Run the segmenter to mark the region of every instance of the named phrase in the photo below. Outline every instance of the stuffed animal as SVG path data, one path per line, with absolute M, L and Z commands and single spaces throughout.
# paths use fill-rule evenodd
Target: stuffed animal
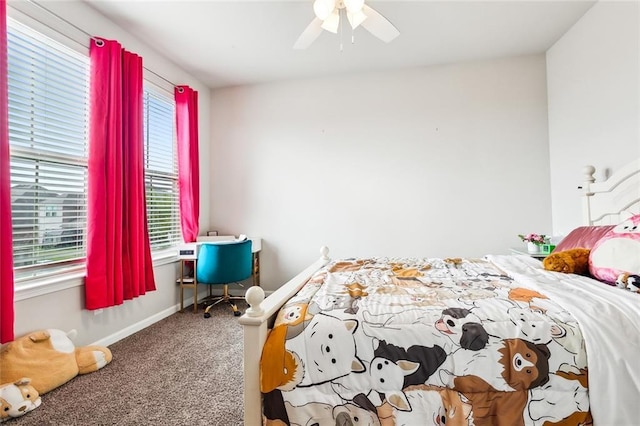
M 618 288 L 627 289 L 631 291 L 636 293 L 640 292 L 640 275 L 636 275 L 625 273 L 619 275 L 615 283 Z
M 552 253 L 543 260 L 543 266 L 545 270 L 567 273 L 572 273 L 582 275 L 588 275 L 589 271 L 588 266 L 590 250 L 583 248 L 574 248 L 568 250 Z
M 12 383 L 8 383 L 0 385 L 0 423 L 12 418 L 19 417 L 33 410 L 41 405 L 41 399 L 38 392 L 30 383 L 30 379 L 26 378 L 22 378 Z
M 589 260 L 589 267 L 591 275 L 598 280 L 614 285 L 619 275 L 626 273 L 631 274 L 640 275 L 640 213 L 620 223 L 608 232 L 596 243 L 592 249 Z
M 108 348 L 99 346 L 75 347 L 69 336 L 75 336 L 75 330 L 68 334 L 60 330 L 54 329 L 48 329 L 34 332 L 8 343 L 0 349 L 0 383 L 15 382 L 24 377 L 29 377 L 32 385 L 39 393 L 43 394 L 67 382 L 79 374 L 86 374 L 97 370 L 108 364 L 112 358 L 112 354 Z

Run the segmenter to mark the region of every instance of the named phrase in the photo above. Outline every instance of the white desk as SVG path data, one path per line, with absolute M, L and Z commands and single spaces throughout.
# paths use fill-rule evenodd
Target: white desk
M 236 237 L 232 235 L 230 236 L 197 236 L 196 244 L 204 242 L 211 242 L 232 241 L 236 239 Z M 257 237 L 248 237 L 252 242 L 252 253 L 259 253 L 261 250 L 261 238 Z
M 194 312 L 197 312 L 197 281 L 195 272 L 197 259 L 198 246 L 205 242 L 228 241 L 236 240 L 235 236 L 199 236 L 195 243 L 184 244 L 178 247 L 178 254 L 180 261 L 180 276 L 177 281 L 180 286 L 180 311 L 183 311 L 184 299 L 184 289 L 189 288 L 193 289 L 194 297 Z M 252 242 L 252 261 L 253 265 L 252 278 L 253 285 L 260 286 L 260 261 L 259 256 L 261 249 L 261 238 L 257 237 L 253 238 L 249 238 Z M 194 264 L 193 268 L 194 272 L 194 277 L 184 277 L 184 261 L 192 261 Z

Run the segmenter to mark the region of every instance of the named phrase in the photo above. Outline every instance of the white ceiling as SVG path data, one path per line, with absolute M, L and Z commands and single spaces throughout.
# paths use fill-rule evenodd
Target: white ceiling
M 94 8 L 130 33 L 147 42 L 211 88 L 357 72 L 421 66 L 544 52 L 574 24 L 596 1 L 542 1 L 366 1 L 369 5 L 381 13 L 399 29 L 400 36 L 387 45 L 362 28 L 354 30 L 355 44 L 351 44 L 351 29 L 345 26 L 342 37 L 325 31 L 307 50 L 293 50 L 292 46 L 300 34 L 314 17 L 312 0 L 260 1 L 235 0 L 231 1 L 143 0 L 85 0 Z M 340 51 L 340 40 L 345 48 Z

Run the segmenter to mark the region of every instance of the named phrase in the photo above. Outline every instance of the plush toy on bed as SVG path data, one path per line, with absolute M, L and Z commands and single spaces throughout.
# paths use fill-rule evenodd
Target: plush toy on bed
M 41 399 L 38 392 L 30 383 L 30 379 L 26 378 L 22 378 L 12 383 L 8 383 L 0 385 L 0 423 L 12 418 L 19 417 L 33 410 L 41 405 Z
M 77 375 L 93 372 L 103 367 L 111 361 L 112 355 L 108 348 L 100 346 L 75 347 L 70 338 L 76 335 L 75 331 L 68 333 L 55 329 L 48 329 L 31 333 L 6 344 L 0 350 L 0 383 L 8 383 L 17 381 L 24 377 L 30 378 L 32 385 L 41 395 L 67 382 Z
M 574 248 L 566 250 L 552 253 L 543 260 L 543 266 L 545 270 L 567 273 L 572 273 L 582 275 L 588 275 L 589 273 L 588 265 L 590 250 L 583 248 Z
M 615 283 L 618 288 L 627 289 L 631 291 L 636 293 L 640 292 L 640 275 L 636 275 L 625 273 L 619 275 Z
M 604 235 L 593 247 L 589 259 L 589 269 L 592 276 L 601 281 L 614 285 L 621 274 L 640 275 L 640 214 L 631 217 L 616 226 Z

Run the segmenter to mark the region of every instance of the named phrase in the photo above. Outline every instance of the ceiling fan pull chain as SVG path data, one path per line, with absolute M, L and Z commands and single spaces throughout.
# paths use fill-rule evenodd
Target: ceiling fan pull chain
M 339 24 L 338 24 L 340 27 L 340 52 L 343 52 L 342 39 L 342 20 L 343 22 L 342 15 L 342 9 L 338 8 L 338 16 L 340 16 Z
M 344 16 L 343 9 L 339 9 L 340 18 L 339 22 L 340 32 L 340 52 L 343 52 L 343 28 Z

